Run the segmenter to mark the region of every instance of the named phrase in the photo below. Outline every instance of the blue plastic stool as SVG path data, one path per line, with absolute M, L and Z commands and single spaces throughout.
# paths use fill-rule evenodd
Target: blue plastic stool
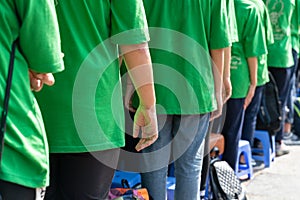
M 251 148 L 249 142 L 245 140 L 240 140 L 239 142 L 239 146 L 237 160 L 235 170 L 235 172 L 238 178 L 240 178 L 246 175 L 250 180 L 253 176 L 253 169 L 251 163 L 252 157 Z M 242 154 L 243 154 L 246 162 L 245 166 L 239 164 L 240 156 Z
M 141 184 L 141 177 L 140 173 L 131 172 L 117 171 L 116 170 L 112 183 L 111 188 L 123 188 L 124 186 L 127 187 L 127 186 L 122 184 L 123 181 L 121 180 L 125 180 L 128 184 L 130 188 L 133 188 Z
M 252 156 L 255 160 L 259 160 L 264 162 L 265 167 L 270 167 L 271 162 L 274 161 L 275 157 L 275 136 L 271 136 L 271 140 L 272 140 L 270 143 L 270 137 L 268 132 L 266 131 L 260 130 L 256 130 L 254 133 L 254 138 L 258 139 L 261 143 L 262 145 L 262 149 L 260 148 L 252 148 Z
M 166 184 L 167 190 L 167 200 L 174 200 L 174 193 L 176 182 L 176 181 L 175 177 L 167 177 L 167 186 Z

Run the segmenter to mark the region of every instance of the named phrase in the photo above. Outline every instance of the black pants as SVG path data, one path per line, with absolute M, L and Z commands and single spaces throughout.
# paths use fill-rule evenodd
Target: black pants
M 30 188 L 26 187 L 13 183 L 1 180 L 0 181 L 0 200 L 35 200 L 35 195 L 36 189 L 34 188 Z
M 117 160 L 119 150 L 109 150 L 107 151 L 102 151 L 90 153 L 70 153 L 54 154 L 50 154 L 50 186 L 46 190 L 46 195 L 45 200 L 102 200 L 106 199 L 109 192 L 112 180 L 115 172 L 115 168 L 106 166 L 107 163 L 101 162 L 101 158 L 109 156 L 113 160 Z

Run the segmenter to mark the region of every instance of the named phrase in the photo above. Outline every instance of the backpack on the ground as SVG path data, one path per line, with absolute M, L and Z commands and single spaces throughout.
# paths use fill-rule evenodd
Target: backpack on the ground
M 281 103 L 279 99 L 279 94 L 275 80 L 271 73 L 269 71 L 269 76 L 270 80 L 265 86 L 263 90 L 262 98 L 260 108 L 257 117 L 256 129 L 259 130 L 266 130 L 272 135 L 273 135 L 280 129 L 282 117 Z
M 218 152 L 219 151 L 216 147 L 211 150 L 215 152 L 215 156 L 211 159 L 209 173 L 210 182 L 211 194 L 211 199 L 216 200 L 245 200 L 247 199 L 244 188 L 242 186 L 240 181 L 233 170 L 226 161 L 223 161 L 219 159 Z

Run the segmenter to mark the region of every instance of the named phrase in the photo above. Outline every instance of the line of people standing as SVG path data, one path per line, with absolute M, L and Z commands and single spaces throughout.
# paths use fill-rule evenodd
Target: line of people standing
M 147 155 L 143 161 L 143 166 L 150 166 L 150 170 L 142 172 L 142 185 L 148 189 L 151 197 L 156 200 L 166 199 L 166 187 L 167 165 L 174 160 L 176 180 L 175 199 L 200 199 L 200 177 L 204 153 L 204 143 L 210 121 L 219 116 L 225 101 L 228 101 L 225 122 L 222 132 L 225 138 L 225 151 L 223 157 L 234 169 L 236 164 L 237 144 L 242 134 L 242 124 L 250 126 L 249 135 L 253 130 L 254 121 L 246 119 L 245 113 L 255 114 L 259 100 L 260 87 L 268 81 L 267 68 L 274 75 L 278 85 L 281 100 L 285 106 L 287 82 L 292 74 L 293 60 L 291 54 L 293 48 L 298 51 L 298 1 L 274 0 L 265 1 L 267 10 L 260 0 L 213 0 L 170 0 L 152 1 L 146 0 L 76 1 L 64 0 L 33 2 L 13 1 L 1 1 L 0 25 L 5 28 L 0 36 L 2 53 L 1 57 L 1 96 L 3 96 L 10 49 L 12 42 L 19 37 L 14 75 L 7 130 L 4 141 L 3 157 L 0 170 L 0 195 L 5 199 L 35 199 L 36 189 L 47 187 L 45 199 L 106 199 L 118 160 L 119 148 L 124 146 L 124 116 L 120 81 L 119 55 L 125 62 L 131 79 L 137 91 L 131 105 L 135 110 L 133 137 L 141 137 L 135 148 Z M 55 86 L 45 87 L 33 96 L 32 90 L 39 91 L 44 84 L 52 85 L 49 81 L 50 73 L 62 71 L 65 67 L 63 72 L 55 74 Z M 277 149 L 284 153 L 282 146 L 282 130 L 276 135 Z M 270 16 L 274 44 L 272 44 L 269 21 L 265 16 Z M 61 54 L 60 41 L 63 54 L 64 68 Z M 37 35 L 32 35 L 33 27 Z M 48 159 L 48 144 L 50 155 Z

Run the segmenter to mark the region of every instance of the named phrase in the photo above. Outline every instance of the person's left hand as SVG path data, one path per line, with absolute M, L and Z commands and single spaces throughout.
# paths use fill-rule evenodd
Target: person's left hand
M 230 77 L 226 78 L 223 79 L 224 90 L 223 99 L 223 100 L 224 105 L 231 96 L 232 94 L 232 87 Z
M 142 133 L 141 138 L 135 148 L 138 152 L 139 151 L 149 146 L 155 142 L 157 140 L 158 136 L 158 129 L 157 122 L 156 109 L 154 104 L 151 108 L 147 108 L 141 105 L 140 105 L 137 110 L 134 119 L 133 137 L 136 138 L 139 136 L 139 132 L 141 129 Z
M 30 86 L 31 90 L 36 92 L 40 91 L 43 87 L 44 84 L 51 86 L 53 85 L 55 81 L 54 77 L 52 73 L 38 73 L 33 71 L 29 69 Z

